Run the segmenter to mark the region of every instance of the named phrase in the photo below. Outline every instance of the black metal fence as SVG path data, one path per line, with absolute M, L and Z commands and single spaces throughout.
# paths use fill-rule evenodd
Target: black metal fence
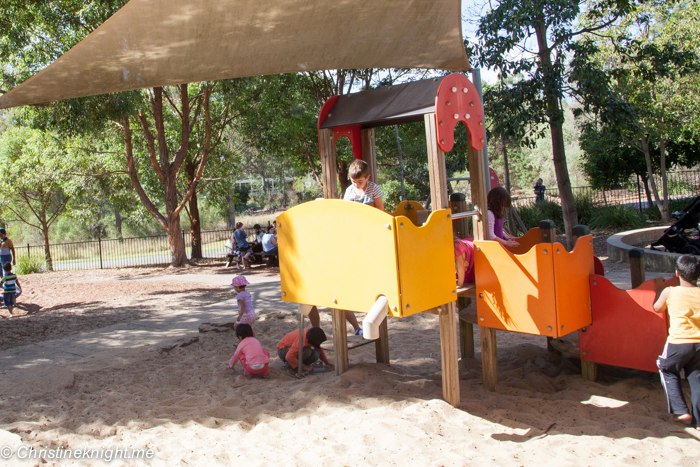
M 585 198 L 600 206 L 621 205 L 637 208 L 641 210 L 647 208 L 649 204 L 643 180 L 638 176 L 629 180 L 625 186 L 613 187 L 609 189 L 595 189 L 589 186 L 572 187 L 574 198 Z M 700 195 L 700 171 L 688 171 L 668 172 L 667 178 L 669 197 L 673 199 L 681 199 Z M 533 204 L 537 200 L 533 192 L 520 195 L 513 193 L 512 204 L 517 207 Z M 558 189 L 548 187 L 545 196 L 546 200 L 560 203 Z M 661 177 L 655 177 L 655 182 L 660 195 L 662 194 Z
M 158 266 L 169 265 L 172 260 L 167 234 L 154 236 L 111 239 L 102 239 L 87 241 L 56 244 L 49 244 L 52 266 L 53 270 L 68 270 Z M 203 259 L 213 261 L 224 260 L 229 251 L 225 244 L 231 235 L 231 230 L 201 231 L 201 247 Z M 46 251 L 44 245 L 32 245 L 20 246 L 15 243 L 15 251 L 19 262 L 23 257 L 38 258 L 42 261 L 46 261 Z M 188 259 L 192 259 L 191 232 L 182 230 Z M 253 235 L 253 229 L 246 229 L 250 240 Z

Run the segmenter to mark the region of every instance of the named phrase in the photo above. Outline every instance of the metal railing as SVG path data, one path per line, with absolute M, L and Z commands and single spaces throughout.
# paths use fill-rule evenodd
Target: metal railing
M 101 239 L 77 242 L 49 244 L 49 248 L 53 270 L 71 270 L 158 266 L 169 265 L 172 260 L 169 243 L 167 234 L 152 236 L 109 239 Z M 226 256 L 230 250 L 224 245 L 231 236 L 231 230 L 201 231 L 201 242 L 202 258 L 210 261 L 225 260 Z M 32 245 L 20 246 L 16 244 L 15 251 L 18 261 L 25 257 L 46 259 L 46 250 L 44 245 Z M 182 230 L 188 260 L 192 255 L 191 232 Z M 246 229 L 249 240 L 253 239 L 253 228 Z
M 630 179 L 627 185 L 608 189 L 595 189 L 589 186 L 572 187 L 572 191 L 575 198 L 584 198 L 590 200 L 593 204 L 601 206 L 611 206 L 620 205 L 638 208 L 640 211 L 648 207 L 648 202 L 644 184 L 639 176 Z M 681 199 L 700 195 L 700 171 L 688 171 L 668 172 L 667 178 L 669 197 L 673 199 Z M 513 193 L 512 203 L 516 208 L 536 203 L 535 193 L 520 195 Z M 545 194 L 545 200 L 560 203 L 558 189 L 548 187 Z M 660 195 L 662 194 L 661 178 L 655 175 L 654 180 Z

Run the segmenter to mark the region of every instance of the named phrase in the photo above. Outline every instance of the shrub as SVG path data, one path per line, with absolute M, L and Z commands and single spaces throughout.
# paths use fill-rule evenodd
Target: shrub
M 646 216 L 635 209 L 627 207 L 617 206 L 608 206 L 595 209 L 592 217 L 590 226 L 592 229 L 609 230 L 626 230 L 644 227 L 646 224 Z
M 19 275 L 24 275 L 43 272 L 46 270 L 46 263 L 44 258 L 35 256 L 34 257 L 22 256 L 17 257 L 17 264 L 15 268 L 15 272 Z
M 395 211 L 397 206 L 401 201 L 401 183 L 397 180 L 391 180 L 379 185 L 383 193 L 383 202 L 385 211 L 390 213 Z M 404 184 L 405 188 L 406 198 L 408 200 L 418 200 L 419 192 L 412 184 L 405 182 Z

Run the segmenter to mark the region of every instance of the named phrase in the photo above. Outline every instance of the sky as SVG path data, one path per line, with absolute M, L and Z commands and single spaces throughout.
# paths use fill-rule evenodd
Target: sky
M 474 41 L 476 38 L 477 23 L 480 17 L 489 7 L 488 0 L 462 0 L 462 32 L 465 37 Z M 481 69 L 481 74 L 483 85 L 497 83 L 497 75 L 493 70 L 487 69 Z

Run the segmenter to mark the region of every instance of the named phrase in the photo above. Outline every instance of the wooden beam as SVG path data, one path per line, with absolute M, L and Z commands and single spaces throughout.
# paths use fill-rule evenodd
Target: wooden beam
M 582 374 L 583 379 L 594 382 L 598 379 L 598 372 L 599 366 L 597 363 L 589 361 L 581 360 L 581 364 Z
M 645 253 L 642 249 L 636 248 L 629 250 L 629 259 L 631 279 L 631 285 L 633 289 L 638 288 L 645 280 L 645 261 L 644 257 Z
M 347 335 L 345 312 L 344 310 L 332 309 L 332 323 L 335 367 L 336 375 L 342 375 L 349 367 Z
M 299 378 L 303 377 L 302 376 L 303 368 L 303 352 L 304 330 L 304 315 L 301 313 L 299 313 L 299 329 L 298 360 L 298 368 L 297 373 Z
M 491 328 L 484 327 L 480 327 L 481 346 L 482 356 L 482 361 L 483 383 L 486 390 L 493 391 L 497 390 L 498 380 L 497 344 L 496 334 L 496 330 Z
M 441 209 L 449 209 L 445 162 L 445 154 L 438 145 L 437 139 L 436 118 L 434 113 L 424 114 L 428 158 L 428 162 L 430 182 L 431 207 L 433 211 Z
M 390 364 L 388 327 L 388 315 L 382 322 L 379 327 L 379 332 L 380 336 L 378 340 L 375 341 L 376 361 L 379 363 Z
M 556 242 L 556 227 L 555 223 L 551 220 L 541 220 L 539 225 L 541 236 L 540 243 L 552 243 Z M 553 338 L 548 336 L 546 339 L 548 352 L 559 354 L 561 353 L 552 345 Z
M 377 166 L 375 140 L 375 131 L 373 127 L 368 129 L 361 129 L 361 143 L 363 160 L 368 163 L 370 170 L 370 180 L 377 184 Z
M 459 319 L 460 353 L 462 360 L 469 358 L 474 358 L 475 354 L 474 343 L 473 324 L 462 319 Z M 457 302 L 457 312 L 458 312 L 468 307 L 471 303 L 471 299 L 463 296 L 459 296 Z
M 441 346 L 443 398 L 454 407 L 458 406 L 460 402 L 459 369 L 458 364 L 457 323 L 458 319 L 454 301 L 443 306 L 443 311 L 439 316 L 439 322 Z
M 458 357 L 456 303 L 452 302 L 443 306 L 443 311 L 439 316 L 441 351 L 443 398 L 449 403 L 455 407 L 459 405 L 460 397 Z M 449 209 L 445 162 L 445 154 L 438 145 L 437 138 L 436 118 L 434 113 L 424 115 L 428 158 L 432 210 Z
M 338 184 L 336 160 L 336 146 L 332 129 L 320 129 L 319 134 L 320 150 L 321 154 L 323 190 L 325 199 L 338 199 Z

